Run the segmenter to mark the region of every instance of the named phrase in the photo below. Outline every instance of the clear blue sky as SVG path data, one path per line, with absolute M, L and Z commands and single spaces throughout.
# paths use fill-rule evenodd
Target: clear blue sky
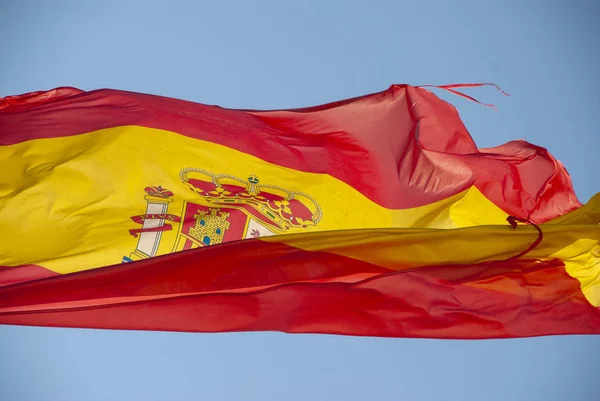
M 161 1 L 62 1 L 0 0 L 0 96 L 69 85 L 88 90 L 104 87 L 144 92 L 235 108 L 283 108 L 313 105 L 381 90 L 393 83 L 434 84 L 494 81 L 514 96 L 506 98 L 489 88 L 469 92 L 483 101 L 498 104 L 498 113 L 453 96 L 439 94 L 456 105 L 476 141 L 482 148 L 521 138 L 546 147 L 568 167 L 582 202 L 600 190 L 600 77 L 600 4 L 597 0 L 373 1 Z M 367 338 L 269 333 L 203 334 L 103 331 L 0 326 L 0 400 L 107 400 L 111 401 L 198 400 L 360 400 L 595 401 L 600 399 L 600 337 L 579 336 L 489 341 L 453 341 Z

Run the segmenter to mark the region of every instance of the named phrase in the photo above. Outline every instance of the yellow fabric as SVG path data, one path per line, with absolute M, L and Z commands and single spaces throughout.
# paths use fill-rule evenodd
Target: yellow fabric
M 264 238 L 263 241 L 283 242 L 291 246 L 309 251 L 327 251 L 395 270 L 403 270 L 421 266 L 455 264 L 468 264 L 507 259 L 518 254 L 528 248 L 538 237 L 538 232 L 532 226 L 519 226 L 515 231 L 508 225 L 467 227 L 450 231 L 439 229 L 380 229 L 339 231 L 334 234 L 322 232 L 307 236 L 303 234 Z M 582 291 L 588 300 L 595 306 L 600 306 L 600 227 L 597 223 L 588 225 L 546 224 L 541 226 L 544 237 L 543 242 L 525 256 L 525 258 L 546 260 L 558 258 L 562 260 L 568 273 L 580 281 Z
M 131 254 L 138 242 L 127 231 L 140 227 L 131 220 L 131 216 L 145 214 L 146 207 L 144 187 L 160 185 L 174 193 L 173 200 L 168 206 L 168 213 L 181 215 L 184 201 L 195 201 L 199 197 L 181 182 L 180 171 L 186 168 L 200 168 L 216 174 L 228 174 L 243 178 L 255 173 L 264 183 L 306 193 L 313 197 L 322 208 L 323 216 L 316 226 L 303 229 L 292 228 L 289 233 L 345 229 L 392 227 L 420 227 L 451 228 L 485 224 L 505 224 L 506 214 L 474 188 L 437 203 L 407 210 L 392 210 L 381 207 L 346 184 L 328 175 L 297 171 L 267 163 L 260 159 L 226 147 L 193 139 L 171 132 L 132 126 L 126 126 L 69 137 L 34 140 L 0 148 L 0 220 L 4 228 L 0 233 L 0 266 L 36 264 L 60 273 L 66 273 L 120 263 L 122 257 Z M 172 252 L 178 229 L 178 223 L 173 223 L 173 231 L 163 232 L 158 255 Z
M 120 263 L 124 256 L 135 258 L 138 239 L 130 235 L 129 230 L 141 227 L 130 219 L 145 213 L 150 198 L 143 188 L 160 185 L 174 193 L 167 203 L 168 213 L 181 216 L 186 202 L 197 202 L 199 197 L 184 184 L 179 174 L 189 167 L 245 179 L 252 175 L 258 176 L 263 184 L 309 195 L 318 203 L 322 217 L 318 223 L 304 228 L 291 228 L 285 236 L 264 237 L 264 241 L 282 241 L 292 246 L 312 251 L 325 250 L 397 270 L 418 266 L 445 263 L 471 263 L 508 258 L 527 248 L 538 237 L 534 227 L 520 226 L 515 232 L 506 222 L 507 215 L 473 187 L 446 200 L 411 209 L 392 210 L 379 206 L 348 185 L 330 176 L 288 169 L 226 147 L 193 139 L 171 132 L 133 126 L 108 129 L 71 137 L 34 140 L 14 145 L 0 147 L 0 195 L 0 266 L 39 265 L 59 273 L 67 273 Z M 533 258 L 560 258 L 566 263 L 568 273 L 582 282 L 582 290 L 593 305 L 600 306 L 600 212 L 599 201 L 596 197 L 585 207 L 543 225 L 544 242 L 528 255 Z M 173 230 L 162 233 L 157 256 L 177 249 L 181 223 L 171 222 Z M 301 235 L 309 232 L 321 232 L 314 236 Z M 348 230 L 332 234 L 330 230 Z
M 571 224 L 588 225 L 595 234 L 591 236 L 583 236 L 551 255 L 553 257 L 566 260 L 566 266 L 567 272 L 581 282 L 581 288 L 583 293 L 593 306 L 600 306 L 600 240 L 599 236 L 600 230 L 600 194 L 597 194 L 584 206 L 572 212 L 550 222 L 547 224 L 561 225 L 568 229 Z

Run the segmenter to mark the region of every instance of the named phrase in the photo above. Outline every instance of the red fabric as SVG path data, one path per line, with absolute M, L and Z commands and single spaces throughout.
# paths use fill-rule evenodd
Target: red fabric
M 85 92 L 69 88 L 5 98 L 0 105 L 0 145 L 9 145 L 33 139 L 75 135 L 105 128 L 127 125 L 136 125 L 167 130 L 191 137 L 221 144 L 256 156 L 269 162 L 294 169 L 331 175 L 347 183 L 378 204 L 390 208 L 409 208 L 441 200 L 475 185 L 491 200 L 509 214 L 539 223 L 559 216 L 581 206 L 574 193 L 569 176 L 562 165 L 544 149 L 522 141 L 516 141 L 491 149 L 478 149 L 453 107 L 425 89 L 393 84 L 387 91 L 306 109 L 268 111 L 234 110 L 148 95 L 112 90 Z
M 437 88 L 445 90 L 460 97 L 462 97 L 484 106 L 496 109 L 496 106 L 492 104 L 486 104 L 481 102 L 476 99 L 455 89 L 462 88 L 470 88 L 486 86 L 491 86 L 496 88 L 500 92 L 506 96 L 511 96 L 502 90 L 499 86 L 492 83 L 472 83 L 470 84 L 461 84 L 439 85 L 421 85 L 417 87 L 426 87 Z
M 0 266 L 0 287 L 23 282 L 36 280 L 59 275 L 59 274 L 39 266 L 33 265 L 25 265 L 23 266 Z
M 37 105 L 40 105 L 55 101 L 63 98 L 67 98 L 84 92 L 78 89 L 69 87 L 62 87 L 46 91 L 39 91 L 13 96 L 8 96 L 0 99 L 0 110 L 5 109 L 9 109 L 13 110 L 21 108 L 30 108 Z
M 580 291 L 578 282 L 567 274 L 559 261 L 503 261 L 467 266 L 435 266 L 395 272 L 337 255 L 304 251 L 279 244 L 250 240 L 173 254 L 145 261 L 99 269 L 0 288 L 0 324 L 122 329 L 212 332 L 235 331 L 272 331 L 401 337 L 456 338 L 500 338 L 560 334 L 585 334 L 600 333 L 600 311 L 589 304 Z

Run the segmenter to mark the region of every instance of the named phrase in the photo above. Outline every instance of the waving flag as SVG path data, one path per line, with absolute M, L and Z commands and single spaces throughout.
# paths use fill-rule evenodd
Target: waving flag
M 491 149 L 478 149 L 453 107 L 423 88 L 395 84 L 386 91 L 317 107 L 268 111 L 235 110 L 149 95 L 110 90 L 85 92 L 68 87 L 0 99 L 0 283 L 0 324 L 214 332 L 258 330 L 388 336 L 451 338 L 487 338 L 600 332 L 600 198 L 583 205 L 576 198 L 566 169 L 544 149 L 520 140 Z

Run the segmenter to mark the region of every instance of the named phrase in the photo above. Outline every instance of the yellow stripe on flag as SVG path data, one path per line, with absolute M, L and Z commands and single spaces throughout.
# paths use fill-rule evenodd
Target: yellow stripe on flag
M 322 211 L 322 219 L 314 226 L 290 229 L 289 233 L 346 229 L 393 227 L 452 228 L 486 224 L 505 224 L 507 215 L 473 187 L 453 197 L 425 206 L 402 210 L 391 210 L 378 205 L 348 185 L 326 174 L 307 173 L 271 164 L 253 156 L 223 146 L 186 137 L 172 132 L 133 126 L 102 130 L 77 136 L 33 140 L 0 148 L 0 220 L 6 228 L 0 232 L 0 265 L 9 266 L 36 264 L 60 273 L 67 273 L 119 263 L 124 255 L 130 255 L 138 241 L 128 231 L 138 227 L 130 218 L 146 213 L 145 187 L 159 185 L 173 192 L 174 196 L 166 212 L 181 216 L 185 202 L 195 202 L 199 196 L 181 182 L 180 171 L 187 168 L 199 168 L 215 174 L 226 174 L 244 179 L 255 174 L 264 184 L 308 194 L 316 200 Z M 178 223 L 173 223 L 173 231 L 162 233 L 157 255 L 173 252 L 178 230 Z

